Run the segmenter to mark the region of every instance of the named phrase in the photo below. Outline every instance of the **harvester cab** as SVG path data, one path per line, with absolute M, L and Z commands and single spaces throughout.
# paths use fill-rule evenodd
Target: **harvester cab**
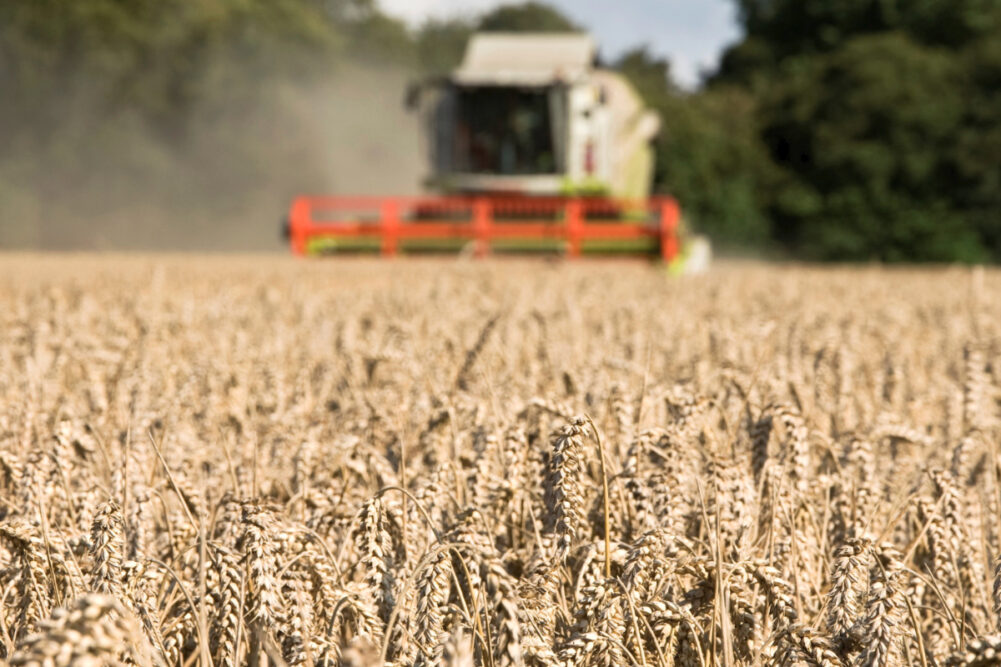
M 650 144 L 659 130 L 659 116 L 643 107 L 640 97 L 620 74 L 595 67 L 596 47 L 590 36 L 584 34 L 506 33 L 482 33 L 472 36 L 461 64 L 449 77 L 424 83 L 407 98 L 422 116 L 430 172 L 425 185 L 441 193 L 534 196 L 597 196 L 636 200 L 648 197 L 654 157 Z
M 295 254 L 372 249 L 391 256 L 401 251 L 470 251 L 476 256 L 505 252 L 562 252 L 571 257 L 587 254 L 654 254 L 676 268 L 685 254 L 681 241 L 679 207 L 672 197 L 650 197 L 654 157 L 652 142 L 660 130 L 660 117 L 645 107 L 639 95 L 622 75 L 596 66 L 596 46 L 589 35 L 572 33 L 477 33 L 470 39 L 461 65 L 448 75 L 413 85 L 406 93 L 407 106 L 420 116 L 426 164 L 425 186 L 430 195 L 419 197 L 298 197 L 293 203 L 287 228 Z

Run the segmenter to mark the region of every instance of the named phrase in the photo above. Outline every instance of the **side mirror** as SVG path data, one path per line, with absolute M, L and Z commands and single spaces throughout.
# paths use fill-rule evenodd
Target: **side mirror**
M 411 82 L 407 84 L 404 101 L 404 108 L 408 111 L 416 111 L 419 107 L 423 85 L 418 82 Z

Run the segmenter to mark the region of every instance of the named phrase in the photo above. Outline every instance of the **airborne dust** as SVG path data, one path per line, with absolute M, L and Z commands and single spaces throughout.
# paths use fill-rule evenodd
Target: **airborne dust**
M 342 68 L 325 80 L 311 84 L 271 82 L 253 105 L 232 104 L 194 110 L 182 138 L 154 134 L 141 120 L 121 112 L 110 118 L 100 107 L 77 98 L 52 101 L 50 113 L 55 115 L 57 132 L 44 150 L 35 150 L 14 136 L 11 148 L 0 155 L 0 248 L 59 250 L 157 250 L 256 251 L 281 250 L 280 223 L 292 197 L 299 193 L 408 194 L 418 193 L 422 167 L 418 119 L 403 108 L 404 91 L 410 75 L 400 70 L 355 66 Z

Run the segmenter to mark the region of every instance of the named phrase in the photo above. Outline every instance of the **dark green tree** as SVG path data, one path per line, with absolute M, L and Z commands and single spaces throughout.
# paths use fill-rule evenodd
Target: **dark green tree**
M 711 79 L 707 92 L 735 84 L 757 99 L 753 124 L 767 151 L 768 168 L 753 171 L 772 175 L 756 185 L 762 212 L 771 221 L 775 237 L 792 250 L 827 259 L 974 261 L 998 255 L 1000 238 L 993 212 L 1001 201 L 1001 181 L 996 158 L 999 142 L 998 66 L 1001 37 L 1001 1 L 992 0 L 736 0 L 746 36 L 725 53 L 718 72 Z
M 747 91 L 730 86 L 692 93 L 681 90 L 672 80 L 669 61 L 652 55 L 646 47 L 628 51 L 613 66 L 628 78 L 649 106 L 660 114 L 662 121 L 661 131 L 656 141 L 655 188 L 678 198 L 684 210 L 687 221 L 700 232 L 708 235 L 719 245 L 730 248 L 766 246 L 770 231 L 760 200 L 760 184 L 767 183 L 768 157 L 755 131 L 755 100 Z
M 579 31 L 580 27 L 556 9 L 548 5 L 537 2 L 526 2 L 522 4 L 505 5 L 493 10 L 482 16 L 477 29 L 485 31 L 538 32 L 570 32 Z
M 475 28 L 470 21 L 460 18 L 440 20 L 432 19 L 422 25 L 416 36 L 416 47 L 418 60 L 422 70 L 432 74 L 446 74 L 460 63 L 467 43 Z
M 1001 30 L 995 38 L 984 38 L 967 48 L 962 55 L 962 66 L 965 73 L 964 118 L 962 130 L 951 150 L 953 185 L 953 195 L 966 206 L 970 222 L 996 261 L 1001 261 L 1001 227 L 997 215 L 1001 208 L 1001 162 L 998 158 L 1001 153 Z
M 433 74 L 445 74 L 459 64 L 470 36 L 476 31 L 549 32 L 571 32 L 581 29 L 568 18 L 557 10 L 545 4 L 536 2 L 527 2 L 522 4 L 509 4 L 498 7 L 478 18 L 455 17 L 443 19 L 430 19 L 423 24 L 415 35 L 417 57 L 421 70 Z
M 779 237 L 813 256 L 832 259 L 938 260 L 983 258 L 977 236 L 964 221 L 961 202 L 955 201 L 950 153 L 962 127 L 964 103 L 959 63 L 945 50 L 923 48 L 899 32 L 856 38 L 835 52 L 787 67 L 787 74 L 763 109 L 763 137 L 774 161 L 786 171 L 787 183 L 770 207 Z
M 654 106 L 659 105 L 668 97 L 678 92 L 678 88 L 672 80 L 670 62 L 666 59 L 657 57 L 651 54 L 648 46 L 642 46 L 626 52 L 613 64 L 614 68 L 627 77 L 647 103 Z
M 998 0 L 737 0 L 739 16 L 748 38 L 764 40 L 778 58 L 794 55 L 832 50 L 856 36 L 900 30 L 924 44 L 958 47 L 987 33 L 995 27 Z

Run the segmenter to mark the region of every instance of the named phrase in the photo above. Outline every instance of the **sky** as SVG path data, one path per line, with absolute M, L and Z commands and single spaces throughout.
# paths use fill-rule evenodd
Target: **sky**
M 548 0 L 549 4 L 556 6 L 572 19 L 590 30 L 597 40 L 603 56 L 611 58 L 634 46 L 646 44 L 652 53 L 669 58 L 674 79 L 686 88 L 693 88 L 700 82 L 700 72 L 714 68 L 722 48 L 738 39 L 739 32 L 732 0 Z M 458 15 L 475 15 L 501 4 L 504 0 L 380 0 L 379 5 L 388 13 L 404 19 L 412 26 L 417 26 L 428 17 L 440 18 Z

